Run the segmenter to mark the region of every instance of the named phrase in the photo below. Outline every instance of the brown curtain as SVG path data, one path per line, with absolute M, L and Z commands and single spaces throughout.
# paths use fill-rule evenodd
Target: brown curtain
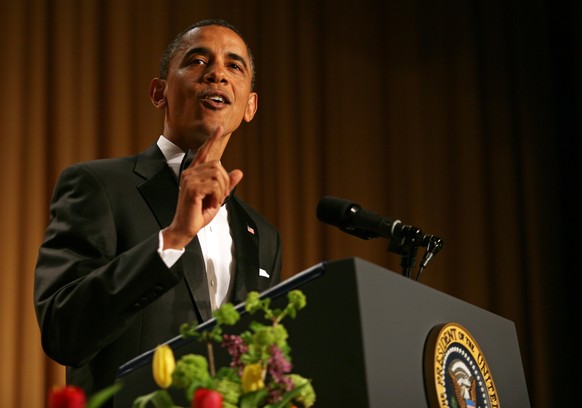
M 400 273 L 399 256 L 387 252 L 386 240 L 362 241 L 316 221 L 315 206 L 322 195 L 344 196 L 378 213 L 393 216 L 444 238 L 445 246 L 425 272 L 422 283 L 515 321 L 532 405 L 557 406 L 574 400 L 579 363 L 581 304 L 580 218 L 582 51 L 579 23 L 582 7 L 578 2 L 507 0 L 335 0 L 196 0 L 0 0 L 1 179 L 0 312 L 0 349 L 3 371 L 0 394 L 3 406 L 43 407 L 48 388 L 63 383 L 63 369 L 43 355 L 32 300 L 33 275 L 36 253 L 48 220 L 48 204 L 56 177 L 64 167 L 78 161 L 136 153 L 154 141 L 161 131 L 162 116 L 151 106 L 147 93 L 150 79 L 157 75 L 158 61 L 166 42 L 193 21 L 218 16 L 238 26 L 252 45 L 258 69 L 259 112 L 251 124 L 241 129 L 231 143 L 224 164 L 242 169 L 246 175 L 238 192 L 280 228 L 285 242 L 284 271 L 286 278 L 322 260 L 358 256 Z

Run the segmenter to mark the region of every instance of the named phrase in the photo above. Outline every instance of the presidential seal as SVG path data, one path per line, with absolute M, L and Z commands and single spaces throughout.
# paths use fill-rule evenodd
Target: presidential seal
M 429 403 L 431 408 L 500 408 L 498 394 L 490 371 L 483 353 L 475 340 L 464 327 L 456 323 L 450 323 L 433 328 L 428 337 L 424 355 L 424 362 L 425 386 Z

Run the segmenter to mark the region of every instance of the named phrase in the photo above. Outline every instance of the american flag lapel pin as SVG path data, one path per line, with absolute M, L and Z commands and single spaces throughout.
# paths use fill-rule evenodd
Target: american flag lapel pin
M 251 226 L 247 225 L 247 230 L 250 234 L 254 235 L 255 233 L 255 231 Z

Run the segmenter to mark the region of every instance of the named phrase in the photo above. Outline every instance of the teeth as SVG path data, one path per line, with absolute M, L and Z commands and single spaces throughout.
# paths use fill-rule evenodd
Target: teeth
M 208 97 L 209 99 L 214 101 L 223 103 L 225 102 L 223 97 L 218 95 L 212 95 Z

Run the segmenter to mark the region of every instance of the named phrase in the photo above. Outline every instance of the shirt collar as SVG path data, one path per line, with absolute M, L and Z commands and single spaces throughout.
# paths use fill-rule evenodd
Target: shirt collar
M 166 138 L 162 134 L 157 141 L 157 145 L 161 151 L 165 158 L 169 166 L 177 177 L 179 173 L 181 163 L 185 155 L 185 153 L 182 149 Z

